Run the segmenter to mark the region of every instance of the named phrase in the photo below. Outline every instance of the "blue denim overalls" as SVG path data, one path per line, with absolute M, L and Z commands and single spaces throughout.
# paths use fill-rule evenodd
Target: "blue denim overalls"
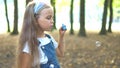
M 41 46 L 41 48 L 47 57 L 48 58 L 48 62 L 45 64 L 40 64 L 40 68 L 60 68 L 60 66 L 56 55 L 56 51 L 50 36 L 46 34 L 46 36 L 50 39 L 50 43 L 47 44 L 43 46 Z

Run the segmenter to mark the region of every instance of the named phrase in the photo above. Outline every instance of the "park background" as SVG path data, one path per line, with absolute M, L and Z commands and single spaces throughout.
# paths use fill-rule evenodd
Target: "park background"
M 85 9 L 85 24 L 86 22 L 85 26 L 86 30 L 100 30 L 101 28 L 102 23 L 102 19 L 104 4 L 104 0 L 86 0 Z M 72 0 L 56 0 L 56 25 L 58 29 L 62 23 L 66 24 L 68 29 L 70 29 L 70 1 Z M 120 10 L 119 10 L 120 8 L 115 6 L 117 5 L 118 7 L 119 3 L 119 0 L 117 1 L 118 0 L 114 0 L 113 3 L 113 9 L 114 13 L 113 11 L 114 16 L 113 19 L 112 30 L 116 31 L 120 31 L 119 29 L 120 23 L 119 23 L 120 21 L 120 17 L 119 19 L 120 14 Z M 0 29 L 0 33 L 6 33 L 7 29 L 7 23 L 5 15 L 5 13 L 4 0 L 0 0 L 0 9 L 1 7 L 0 16 L 0 27 L 1 25 Z M 73 15 L 74 15 L 73 19 L 74 17 L 74 27 L 72 27 L 76 30 L 79 30 L 80 26 L 79 28 L 79 21 L 80 15 L 79 17 L 80 12 L 79 7 L 80 9 L 80 0 L 74 0 Z M 25 9 L 26 4 L 25 1 L 18 0 L 18 28 L 20 32 L 20 30 L 22 25 L 23 17 Z M 8 10 L 8 16 L 10 23 L 10 30 L 13 31 L 14 13 L 14 4 L 13 0 L 7 0 Z M 51 2 L 48 0 L 44 0 L 42 1 L 47 1 L 47 3 Z M 108 17 L 107 18 L 107 22 L 109 21 L 109 17 Z M 109 12 L 108 11 L 108 16 L 109 16 Z M 107 25 L 108 27 L 108 22 Z M 95 27 L 92 27 L 93 26 Z
M 58 36 L 58 27 L 59 29 L 61 25 L 64 24 L 67 26 L 67 32 L 65 36 L 66 40 L 65 38 L 66 49 L 65 56 L 64 58 L 60 58 L 60 61 L 62 68 L 80 68 L 78 67 L 85 68 L 120 68 L 120 53 L 119 55 L 120 49 L 120 41 L 119 43 L 120 37 L 120 9 L 119 4 L 120 4 L 119 0 L 113 0 L 113 14 L 112 29 L 112 33 L 108 33 L 104 35 L 99 35 L 102 25 L 102 18 L 104 9 L 104 1 L 106 0 L 85 0 L 85 23 L 86 35 L 85 37 L 79 36 L 78 35 L 80 27 L 80 20 L 79 22 L 80 14 L 80 0 L 73 0 L 74 2 L 73 14 L 74 22 L 73 20 L 74 27 L 73 25 L 74 30 L 74 34 L 72 36 L 70 33 L 70 28 L 71 30 L 70 23 L 70 6 L 71 0 L 56 0 L 56 25 L 57 29 L 49 33 L 57 40 Z M 7 0 L 8 12 L 8 16 L 10 24 L 10 28 L 11 32 L 7 32 L 7 23 L 6 19 L 5 14 L 4 0 L 0 0 L 0 10 L 1 8 L 0 15 L 0 58 L 0 68 L 15 68 L 14 63 L 15 65 L 15 58 L 16 54 L 17 42 L 19 35 L 20 34 L 15 35 L 11 35 L 12 30 L 13 32 L 14 18 L 14 1 L 12 0 Z M 26 2 L 24 1 L 18 0 L 18 29 L 20 33 L 23 17 L 26 4 Z M 108 12 L 107 18 L 106 29 L 108 28 L 109 17 L 110 13 Z M 41 0 L 48 3 L 50 3 L 50 1 L 48 0 Z

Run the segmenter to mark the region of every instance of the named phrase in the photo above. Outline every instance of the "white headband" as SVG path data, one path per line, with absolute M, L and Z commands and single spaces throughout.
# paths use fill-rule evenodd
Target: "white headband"
M 36 2 L 34 8 L 34 13 L 37 14 L 37 13 L 45 4 L 42 2 Z

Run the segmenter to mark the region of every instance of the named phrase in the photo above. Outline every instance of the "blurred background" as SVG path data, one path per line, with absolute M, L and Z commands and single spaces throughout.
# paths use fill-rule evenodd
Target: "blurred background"
M 114 31 L 120 31 L 120 27 L 119 29 L 120 23 L 120 4 L 119 6 L 120 1 L 118 0 L 111 0 L 113 1 L 111 2 L 108 1 L 112 1 L 110 0 L 106 1 L 107 2 L 109 2 L 106 5 L 105 4 L 105 0 L 86 0 L 83 2 L 85 3 L 80 3 L 80 0 L 40 0 L 53 5 L 55 13 L 55 28 L 59 28 L 61 25 L 63 23 L 67 25 L 68 30 L 80 30 L 80 21 L 81 23 L 85 23 L 84 28 L 87 30 L 98 30 L 100 31 L 102 27 L 102 23 L 104 19 L 105 26 L 104 26 L 106 29 L 107 30 L 110 24 L 109 25 L 110 18 L 111 20 L 111 29 Z M 18 32 L 20 32 L 22 24 L 24 12 L 25 11 L 26 3 L 27 1 L 29 2 L 30 0 L 22 1 L 20 0 L 0 0 L 0 9 L 1 7 L 0 16 L 0 33 L 4 33 L 8 32 L 8 28 L 10 32 L 13 32 L 14 30 L 18 30 Z M 110 7 L 110 3 L 113 4 Z M 82 4 L 85 6 L 81 7 Z M 79 16 L 82 14 L 83 14 L 83 16 Z M 82 22 L 82 17 L 84 21 Z M 105 15 L 104 12 L 104 11 L 106 11 Z M 103 16 L 105 16 L 104 18 L 103 20 Z M 113 16 L 112 17 L 112 18 L 109 17 Z M 103 8 L 105 7 L 106 9 Z M 15 8 L 17 9 L 14 9 Z M 16 16 L 18 17 L 15 17 Z M 15 24 L 17 25 L 14 25 Z M 15 27 L 17 28 L 14 28 Z
M 65 24 L 67 28 L 67 31 L 65 35 L 65 44 L 66 46 L 65 55 L 63 58 L 59 58 L 61 66 L 61 68 L 120 68 L 120 0 L 35 0 L 38 1 L 42 1 L 52 5 L 54 10 L 54 25 L 53 29 L 50 33 L 58 42 L 58 35 L 59 37 L 58 28 L 60 28 L 62 24 Z M 25 9 L 26 5 L 32 0 L 0 0 L 0 68 L 15 68 L 17 51 L 19 34 L 21 29 Z

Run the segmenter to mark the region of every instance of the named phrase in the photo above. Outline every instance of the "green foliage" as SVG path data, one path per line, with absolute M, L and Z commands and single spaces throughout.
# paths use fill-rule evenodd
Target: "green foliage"
M 56 10 L 58 11 L 56 12 L 60 12 L 63 8 L 64 7 L 68 6 L 69 8 L 70 4 L 70 1 L 60 0 L 56 0 L 56 8 L 60 8 Z
M 103 0 L 99 1 L 99 2 L 98 6 L 101 7 L 105 6 L 104 5 L 104 1 L 106 0 Z
M 120 0 L 113 0 L 113 7 L 116 8 L 120 8 Z
M 63 8 L 68 7 L 69 9 L 71 0 L 56 0 L 56 7 L 60 9 L 57 9 L 57 12 L 61 11 Z M 77 0 L 77 2 L 73 5 L 78 6 L 80 5 L 79 0 Z M 75 1 L 76 0 L 74 0 L 74 1 Z
M 120 8 L 120 0 L 113 0 L 113 7 L 116 8 Z M 100 0 L 99 5 L 98 3 L 99 7 L 103 7 L 104 5 L 104 1 L 106 0 Z
M 59 4 L 59 6 L 64 7 L 65 6 L 69 6 L 70 5 L 70 1 L 64 0 L 62 0 L 58 2 Z

